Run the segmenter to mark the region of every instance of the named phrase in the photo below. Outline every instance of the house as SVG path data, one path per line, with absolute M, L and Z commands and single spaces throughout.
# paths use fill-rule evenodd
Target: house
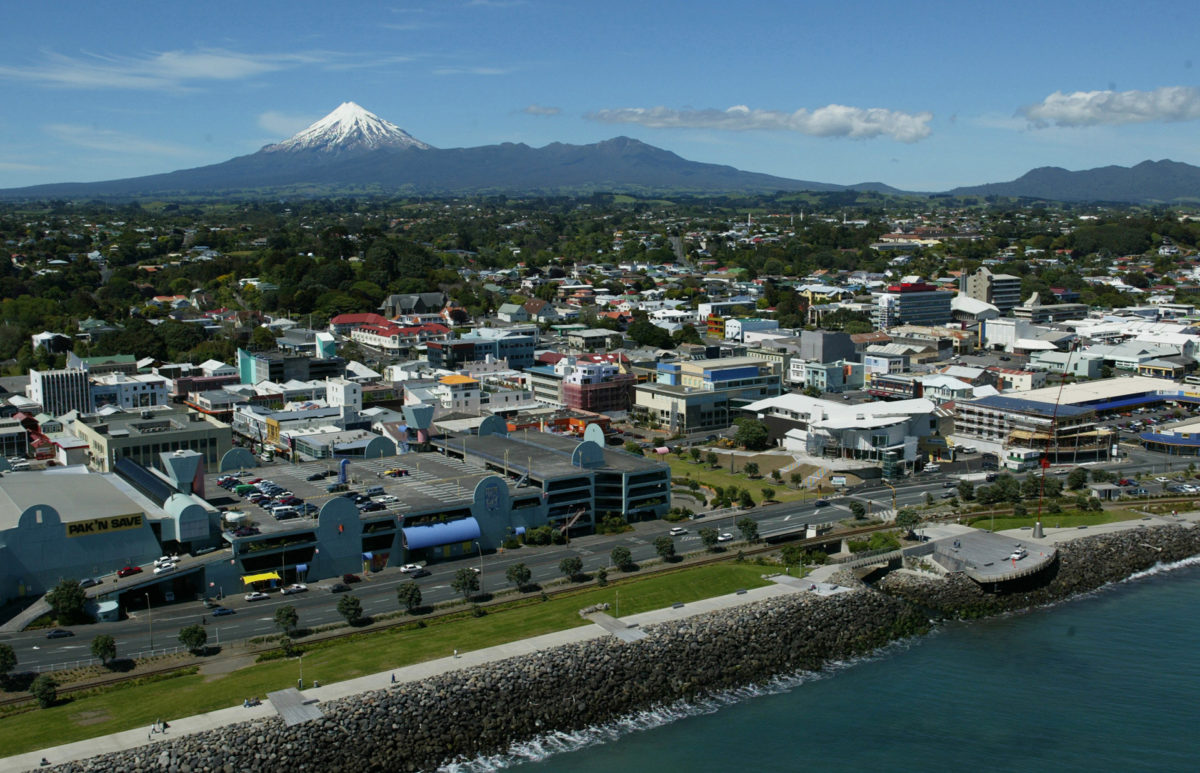
M 499 308 L 497 312 L 498 318 L 502 321 L 512 323 L 522 323 L 530 321 L 530 315 L 523 305 L 514 303 L 504 303 Z

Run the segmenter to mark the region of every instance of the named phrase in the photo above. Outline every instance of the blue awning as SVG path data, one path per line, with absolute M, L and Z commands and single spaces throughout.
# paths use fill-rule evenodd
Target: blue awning
M 514 533 L 517 535 L 524 535 L 526 532 L 526 527 L 522 526 L 519 526 L 514 529 Z
M 297 564 L 294 569 L 298 572 L 306 572 L 308 569 L 308 564 Z
M 448 522 L 406 527 L 402 528 L 404 548 L 411 550 L 477 540 L 482 534 L 477 521 L 473 516 Z
M 370 552 L 364 552 L 362 555 L 362 559 L 365 560 L 370 560 L 373 558 L 373 554 Z

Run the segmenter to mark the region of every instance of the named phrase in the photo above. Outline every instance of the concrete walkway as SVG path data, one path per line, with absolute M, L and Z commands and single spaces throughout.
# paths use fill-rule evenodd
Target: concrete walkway
M 777 577 L 771 585 L 620 618 L 606 615 L 604 621 L 478 650 L 451 653 L 447 657 L 304 690 L 300 693 L 305 703 L 320 704 L 399 684 L 418 681 L 457 670 L 530 654 L 566 644 L 586 641 L 606 636 L 617 636 L 625 640 L 632 638 L 620 632 L 636 631 L 659 622 L 682 619 L 792 593 L 808 591 L 813 580 L 787 582 L 793 578 Z M 266 719 L 277 715 L 271 704 L 264 700 L 259 706 L 238 706 L 172 720 L 166 734 L 151 733 L 148 726 L 0 759 L 0 772 L 37 770 L 43 757 L 52 765 L 161 742 L 176 737 L 198 733 L 245 721 Z M 836 586 L 822 582 L 817 589 L 823 596 L 835 591 Z

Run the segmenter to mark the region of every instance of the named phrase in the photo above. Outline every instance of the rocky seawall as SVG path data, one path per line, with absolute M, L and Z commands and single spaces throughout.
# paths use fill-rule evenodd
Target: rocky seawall
M 800 592 L 683 620 L 647 627 L 647 638 L 629 643 L 606 637 L 323 704 L 324 719 L 286 728 L 279 717 L 244 723 L 53 768 L 70 771 L 317 771 L 427 771 L 453 759 L 500 752 L 517 742 L 554 730 L 577 730 L 659 705 L 756 683 L 866 653 L 896 639 L 926 632 L 931 612 L 949 617 L 980 616 L 1046 603 L 1094 589 L 1155 565 L 1200 553 L 1200 529 L 1167 527 L 1096 536 L 1060 546 L 1060 560 L 1047 570 L 1043 587 L 1010 594 L 988 594 L 963 577 L 934 581 L 902 573 L 885 578 L 878 589 L 822 597 Z

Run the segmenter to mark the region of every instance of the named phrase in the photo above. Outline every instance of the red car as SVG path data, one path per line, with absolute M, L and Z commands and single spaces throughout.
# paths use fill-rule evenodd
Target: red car
M 345 574 L 343 577 L 343 583 L 350 584 L 360 582 L 361 578 L 354 574 Z
M 137 566 L 127 566 L 117 571 L 118 577 L 128 577 L 142 572 L 143 570 Z

